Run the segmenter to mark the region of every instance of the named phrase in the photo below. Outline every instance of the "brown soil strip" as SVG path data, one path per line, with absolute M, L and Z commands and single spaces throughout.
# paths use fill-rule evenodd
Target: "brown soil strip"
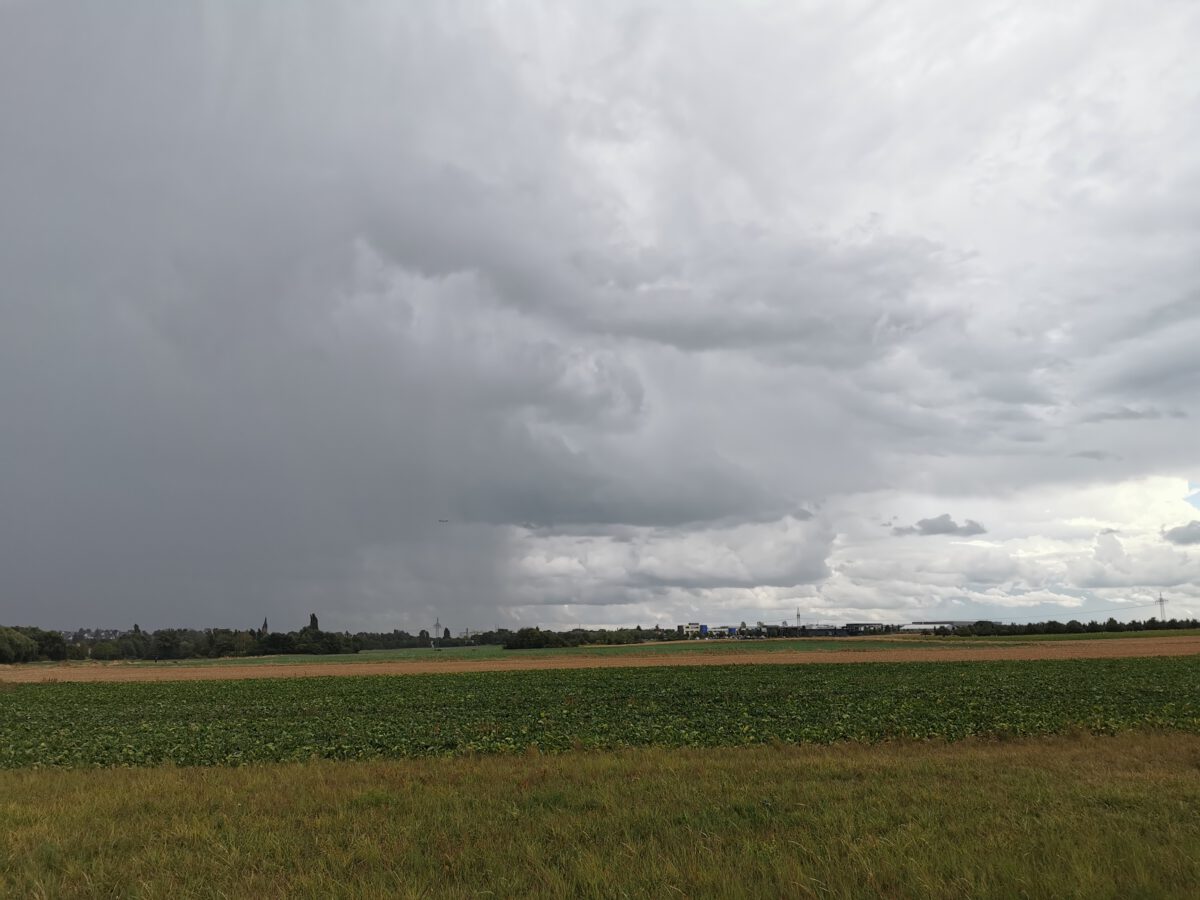
M 893 650 L 761 651 L 730 652 L 719 650 L 677 653 L 552 656 L 514 652 L 507 658 L 479 660 L 462 659 L 336 663 L 321 664 L 191 665 L 148 666 L 117 663 L 64 664 L 55 666 L 14 665 L 0 666 L 0 682 L 46 682 L 75 681 L 124 682 L 222 680 L 327 676 L 380 675 L 628 667 L 755 664 L 790 664 L 888 662 L 946 662 L 1000 660 L 1087 659 L 1200 655 L 1200 636 L 1154 637 L 1113 640 L 1081 640 L 1029 643 L 1013 646 L 1001 645 Z

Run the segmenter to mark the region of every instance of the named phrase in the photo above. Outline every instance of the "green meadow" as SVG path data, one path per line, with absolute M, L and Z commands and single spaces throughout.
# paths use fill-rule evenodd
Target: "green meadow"
M 1083 735 L 1003 741 L 813 745 L 773 744 L 738 748 L 666 749 L 348 762 L 321 761 L 238 767 L 0 771 L 0 896 L 30 898 L 418 898 L 531 897 L 910 898 L 1191 898 L 1200 879 L 1200 736 L 1144 732 L 1105 737 Z

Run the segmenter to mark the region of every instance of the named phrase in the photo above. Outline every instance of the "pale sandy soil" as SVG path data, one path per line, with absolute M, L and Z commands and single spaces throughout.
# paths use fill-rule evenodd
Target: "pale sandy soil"
M 158 666 L 132 665 L 125 663 L 79 663 L 55 665 L 0 666 L 0 682 L 26 682 L 87 681 L 120 682 L 220 680 L 325 676 L 376 675 L 663 666 L 893 662 L 942 662 L 996 660 L 1084 659 L 1200 655 L 1200 636 L 1155 636 L 1114 640 L 1049 641 L 1014 645 L 976 645 L 968 647 L 810 651 L 724 651 L 717 649 L 698 652 L 562 656 L 528 654 L 517 651 L 501 659 L 436 659 L 343 663 L 226 665 L 210 666 L 181 664 Z

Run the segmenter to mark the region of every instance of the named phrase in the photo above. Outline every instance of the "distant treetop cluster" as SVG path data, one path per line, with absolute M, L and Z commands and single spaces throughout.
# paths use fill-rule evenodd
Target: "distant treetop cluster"
M 546 630 L 536 627 L 475 632 L 460 638 L 451 637 L 448 627 L 437 637 L 422 629 L 416 636 L 405 631 L 348 633 L 320 631 L 316 614 L 311 614 L 309 624 L 293 632 L 270 632 L 265 619 L 262 628 L 242 630 L 220 628 L 143 630 L 136 623 L 131 630 L 83 629 L 68 633 L 31 627 L 0 627 L 0 664 L 69 660 L 162 660 L 295 654 L 351 654 L 366 650 L 497 645 L 512 650 L 603 644 L 630 644 L 679 639 L 682 629 L 641 628 Z M 1110 617 L 1106 622 L 1052 621 L 1024 624 L 1003 624 L 984 620 L 968 625 L 940 626 L 931 630 L 937 635 L 980 636 L 1060 634 L 1187 629 L 1200 628 L 1200 619 L 1179 619 L 1120 622 Z M 761 631 L 742 626 L 748 635 L 759 637 L 805 637 L 810 629 L 770 627 Z
M 989 621 L 980 621 L 970 625 L 940 626 L 933 629 L 933 634 L 944 635 L 979 636 L 1066 634 L 1193 629 L 1200 628 L 1200 619 L 1178 619 L 1160 620 L 1153 618 L 1143 621 L 1120 622 L 1111 617 L 1104 622 L 1090 621 L 1085 624 L 1075 619 L 1064 623 L 1054 620 L 1036 623 L 1018 624 L 1005 624 Z

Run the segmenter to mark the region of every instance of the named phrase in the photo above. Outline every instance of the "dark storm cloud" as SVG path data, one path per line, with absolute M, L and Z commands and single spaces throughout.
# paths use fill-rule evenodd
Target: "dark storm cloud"
M 343 46 L 316 7 L 248 16 L 235 7 L 141 7 L 135 28 L 83 9 L 15 6 L 3 41 L 6 205 L 2 400 L 12 431 L 4 471 L 3 563 L 19 612 L 61 603 L 63 623 L 133 617 L 153 623 L 222 621 L 262 606 L 275 619 L 322 601 L 353 609 L 363 554 L 393 553 L 406 564 L 386 603 L 398 615 L 446 578 L 415 561 L 442 517 L 501 526 L 531 518 L 559 523 L 623 522 L 661 525 L 764 514 L 772 492 L 698 442 L 657 451 L 629 445 L 647 412 L 643 376 L 621 345 L 563 331 L 559 322 L 578 323 L 605 270 L 585 278 L 568 257 L 610 227 L 569 174 L 552 117 L 524 94 L 508 51 L 430 21 L 389 29 L 383 41 L 364 33 L 373 16 L 346 16 Z M 475 535 L 465 564 L 486 574 L 505 550 Z M 443 69 L 454 74 L 439 102 L 429 101 L 424 78 Z M 34 82 L 26 76 L 54 57 L 73 60 Z M 428 40 L 434 48 L 421 63 L 403 61 Z M 513 183 L 498 185 L 488 169 L 503 164 Z M 484 155 L 472 145 L 493 129 L 499 133 Z M 442 141 L 422 152 L 421 141 L 441 127 Z
M 1168 529 L 1163 532 L 1163 536 L 1167 541 L 1179 545 L 1193 545 L 1200 544 L 1200 521 L 1194 520 L 1187 524 Z
M 961 525 L 954 521 L 949 514 L 942 514 L 933 518 L 918 520 L 914 526 L 894 527 L 892 533 L 897 536 L 912 535 L 930 536 L 937 535 L 972 536 L 986 533 L 986 529 L 978 522 L 968 519 Z

